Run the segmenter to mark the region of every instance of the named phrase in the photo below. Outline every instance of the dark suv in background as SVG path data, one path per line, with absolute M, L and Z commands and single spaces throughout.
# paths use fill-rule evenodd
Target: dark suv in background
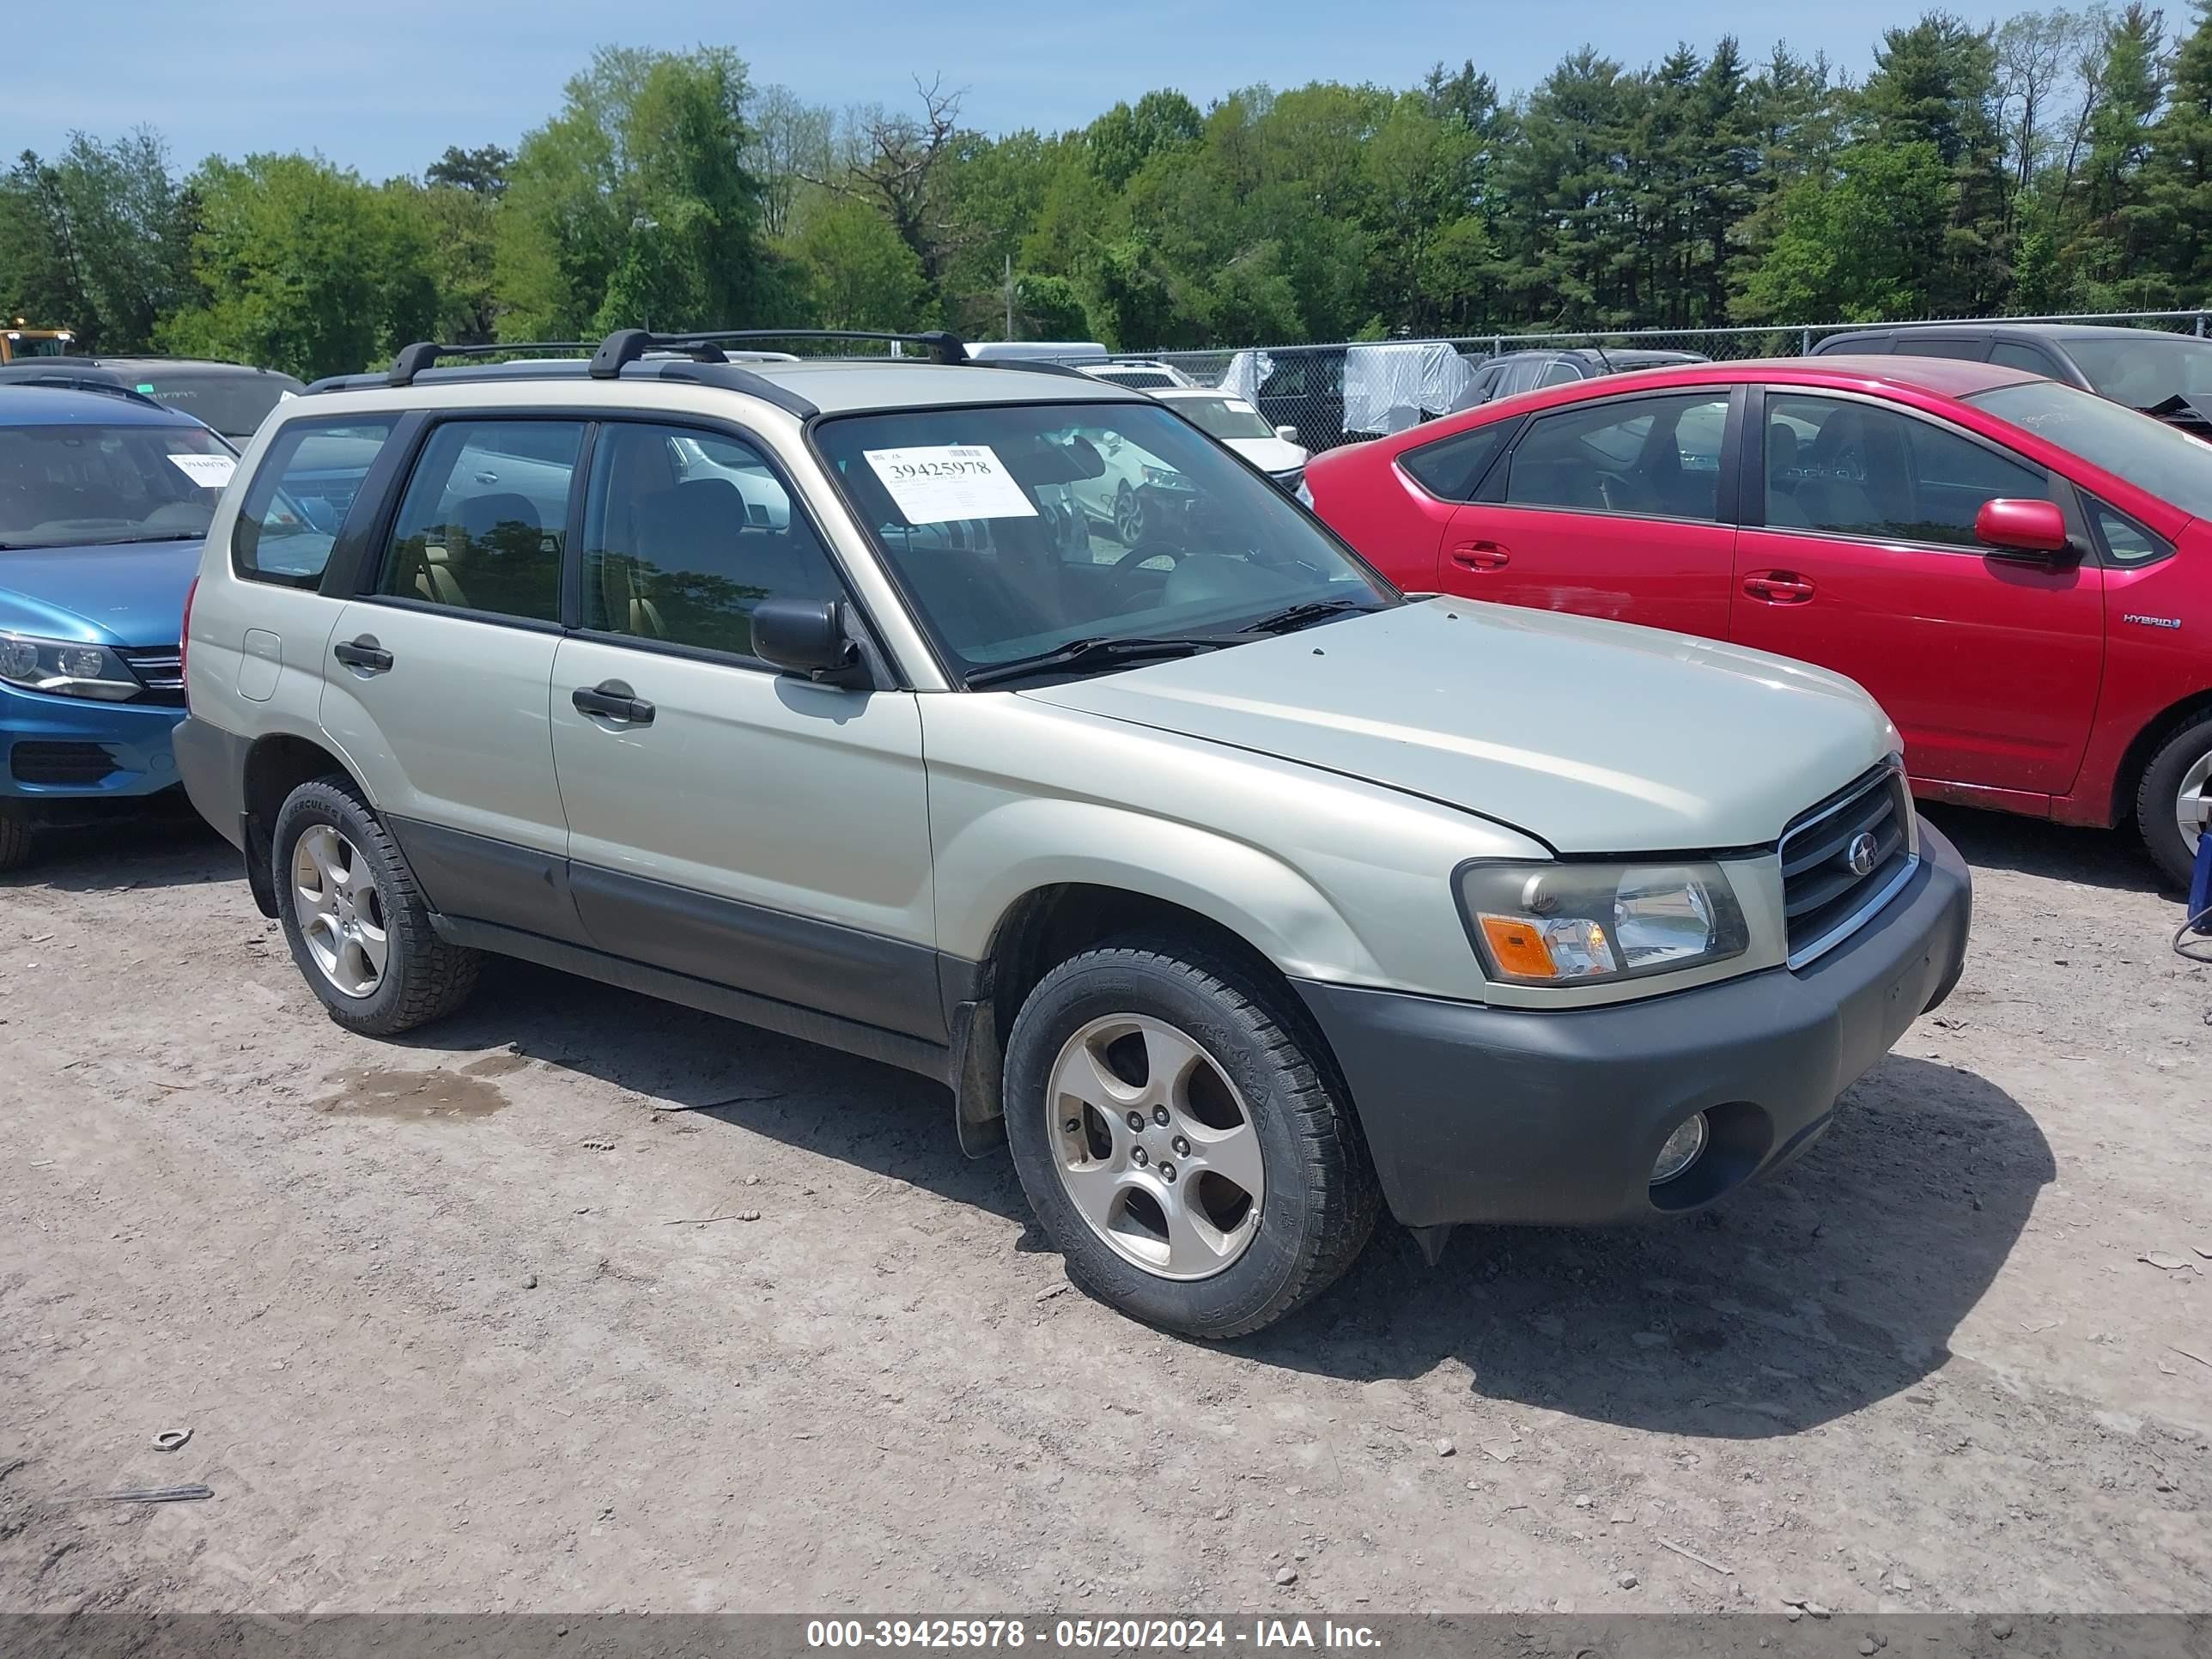
M 240 447 L 255 432 L 264 416 L 284 398 L 306 390 L 302 381 L 280 372 L 222 362 L 139 356 L 64 356 L 22 360 L 0 367 L 0 384 L 33 384 L 91 390 L 105 386 L 128 389 L 192 416 Z
M 1674 350 L 1583 349 L 1535 349 L 1506 352 L 1486 360 L 1480 367 L 1469 406 L 1541 387 L 1566 384 L 1607 374 L 1707 361 L 1702 354 Z
M 1909 325 L 1856 330 L 1828 336 L 1814 344 L 1812 355 L 1894 355 L 1958 358 L 2027 370 L 2106 397 L 2212 441 L 2212 339 L 2138 328 L 2062 324 L 1967 323 Z

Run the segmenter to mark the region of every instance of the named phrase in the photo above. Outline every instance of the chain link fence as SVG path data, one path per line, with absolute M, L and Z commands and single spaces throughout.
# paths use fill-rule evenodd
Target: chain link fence
M 1219 388 L 1255 403 L 1268 425 L 1295 431 L 1295 441 L 1316 452 L 1409 426 L 1498 397 L 1566 380 L 1698 358 L 1722 361 L 1809 355 L 1822 338 L 1846 331 L 1905 325 L 1832 324 L 1601 331 L 1500 332 L 1448 337 L 1153 351 L 1120 355 L 1115 378 L 1142 386 L 1182 384 Z M 2212 337 L 2212 310 L 1915 320 L 1911 326 L 1930 330 L 1990 322 L 2123 325 Z

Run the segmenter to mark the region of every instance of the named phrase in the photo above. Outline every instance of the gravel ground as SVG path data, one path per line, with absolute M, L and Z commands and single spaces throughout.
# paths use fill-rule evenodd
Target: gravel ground
M 1089 1302 L 1030 1228 L 1009 1166 L 958 1156 L 942 1091 L 907 1075 L 533 968 L 499 966 L 461 1017 L 396 1044 L 352 1038 L 323 1018 L 219 841 L 190 829 L 79 838 L 0 887 L 0 1607 L 11 1610 L 1778 1610 L 1786 1596 L 1855 1611 L 2212 1609 L 2212 1222 L 2205 1084 L 2212 975 L 2166 952 L 2179 913 L 2121 838 L 1939 811 L 1977 868 L 1978 927 L 1962 988 L 1847 1096 L 1841 1123 L 1791 1172 L 1694 1224 L 1617 1231 L 1462 1231 L 1435 1271 L 1395 1227 L 1320 1306 L 1261 1339 L 1215 1349 L 1158 1337 Z M 81 1503 L 85 1493 L 204 1481 L 213 1501 L 143 1507 Z

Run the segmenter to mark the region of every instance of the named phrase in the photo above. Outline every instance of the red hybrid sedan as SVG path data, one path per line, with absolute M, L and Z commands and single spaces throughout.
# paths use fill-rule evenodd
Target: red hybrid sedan
M 2212 446 L 2094 394 L 2002 366 L 1929 358 L 1827 357 L 1667 368 L 1532 392 L 1314 459 L 1304 486 L 1318 514 L 1402 586 L 1622 620 L 1751 646 L 1847 673 L 1880 700 L 1904 736 L 1915 790 L 1924 797 L 2105 827 L 2133 818 L 2165 872 L 2185 882 L 2212 809 Z

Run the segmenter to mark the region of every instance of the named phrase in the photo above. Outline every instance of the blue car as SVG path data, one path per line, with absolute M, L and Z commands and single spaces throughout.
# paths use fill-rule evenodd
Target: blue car
M 178 787 L 170 736 L 185 710 L 179 654 L 183 611 L 207 527 L 236 459 L 228 443 L 198 420 L 131 393 L 0 386 L 0 871 L 27 860 L 38 828 L 67 826 L 137 807 Z

